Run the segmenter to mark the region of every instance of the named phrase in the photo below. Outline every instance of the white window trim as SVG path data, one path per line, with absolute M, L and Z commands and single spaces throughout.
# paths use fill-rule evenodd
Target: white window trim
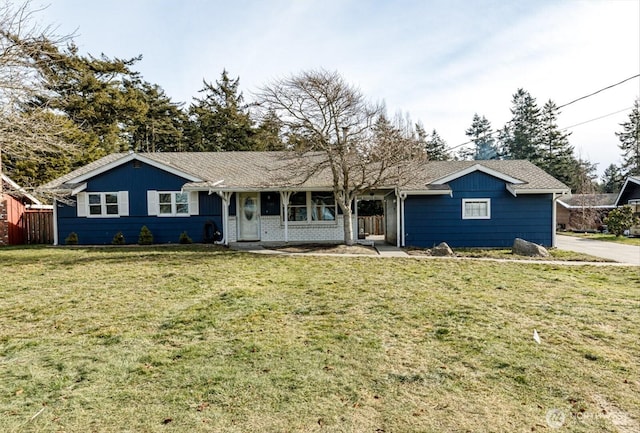
M 94 191 L 90 192 L 81 192 L 77 194 L 77 217 L 96 218 L 117 218 L 129 215 L 129 208 L 128 191 L 109 191 L 105 192 Z M 101 214 L 90 214 L 90 208 L 89 195 L 100 195 Z M 107 214 L 106 210 L 107 208 L 106 195 L 116 195 L 117 200 L 118 214 Z
M 487 198 L 470 198 L 466 199 L 462 199 L 462 220 L 486 220 L 491 219 L 491 199 Z M 487 215 L 479 216 L 466 215 L 466 203 L 487 203 Z
M 325 191 L 299 191 L 296 193 L 306 193 L 305 197 L 306 203 L 305 202 L 307 220 L 302 221 L 287 220 L 288 225 L 296 225 L 300 226 L 305 225 L 337 225 L 338 215 L 338 206 L 334 196 L 334 220 L 313 220 L 312 217 L 313 204 L 311 199 L 312 195 L 312 192 L 325 192 Z M 284 215 L 283 207 L 281 205 L 281 225 L 284 225 L 284 221 L 287 215 Z M 287 207 L 287 211 L 293 207 L 301 207 L 301 205 L 292 205 L 290 201 Z M 331 192 L 327 191 L 327 194 Z
M 181 218 L 199 214 L 198 191 L 165 191 L 147 190 L 147 213 L 149 216 L 166 217 L 177 217 Z M 171 194 L 171 199 L 172 213 L 160 213 L 160 203 L 159 198 L 160 194 Z M 176 194 L 180 194 L 183 193 L 187 195 L 187 207 L 188 209 L 187 213 L 177 213 Z

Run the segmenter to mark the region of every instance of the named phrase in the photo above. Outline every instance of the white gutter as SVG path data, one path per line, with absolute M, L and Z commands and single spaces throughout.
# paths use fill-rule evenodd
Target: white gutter
M 570 195 L 570 190 L 560 189 L 519 189 L 513 188 L 513 185 L 506 184 L 506 189 L 515 197 L 521 194 L 553 194 Z
M 58 221 L 57 202 L 54 198 L 53 205 L 53 234 L 54 240 L 53 245 L 59 245 L 58 230 Z
M 396 187 L 396 247 L 400 247 L 401 246 L 401 242 L 400 238 L 401 234 L 401 225 L 400 198 L 399 191 Z
M 87 187 L 87 182 L 80 184 L 75 188 L 71 191 L 71 195 L 74 196 L 75 196 L 80 192 L 84 191 Z
M 557 218 L 556 203 L 560 197 L 556 195 L 555 191 L 552 196 L 552 247 L 556 246 L 557 237 L 556 232 L 557 222 Z
M 407 194 L 405 193 L 401 193 L 400 195 L 401 201 L 400 205 L 401 211 L 401 218 L 402 234 L 401 247 L 405 247 L 406 242 L 405 241 L 405 199 L 407 198 Z

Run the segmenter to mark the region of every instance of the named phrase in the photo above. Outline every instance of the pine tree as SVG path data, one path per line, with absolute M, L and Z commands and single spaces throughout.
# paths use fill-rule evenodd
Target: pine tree
M 446 142 L 438 133 L 434 128 L 431 133 L 432 134 L 427 133 L 424 126 L 421 122 L 416 122 L 414 128 L 414 139 L 416 144 L 416 148 L 423 152 L 428 161 L 440 161 L 449 160 L 451 157 L 447 149 Z
M 604 171 L 602 177 L 602 192 L 607 193 L 618 193 L 621 189 L 624 182 L 625 178 L 620 167 L 614 164 L 610 164 Z
M 172 102 L 160 86 L 145 82 L 131 83 L 134 91 L 138 92 L 138 96 L 147 108 L 132 120 L 131 147 L 135 151 L 152 152 L 180 151 L 186 149 L 183 140 L 183 132 L 186 121 L 186 114 L 180 109 L 180 104 Z
M 470 128 L 465 131 L 466 135 L 473 141 L 475 148 L 469 152 L 473 160 L 484 160 L 497 159 L 498 155 L 498 151 L 496 147 L 491 124 L 484 116 L 480 117 L 477 113 L 474 114 Z
M 559 110 L 554 102 L 550 100 L 543 107 L 541 115 L 542 119 L 541 142 L 541 148 L 543 148 L 542 158 L 539 165 L 546 171 L 557 179 L 570 186 L 575 176 L 573 172 L 578 165 L 574 156 L 574 149 L 569 142 L 568 138 L 570 134 L 562 132 L 557 125 L 557 118 L 559 114 Z
M 253 150 L 270 151 L 284 150 L 285 146 L 281 138 L 282 122 L 273 110 L 269 109 L 262 118 L 257 128 L 253 137 Z
M 442 138 L 434 128 L 432 132 L 426 142 L 426 152 L 428 160 L 437 161 L 442 161 L 449 160 L 450 156 L 447 150 L 446 141 Z
M 631 112 L 629 115 L 629 121 L 621 124 L 623 132 L 616 132 L 616 136 L 619 138 L 620 142 L 619 146 L 622 151 L 623 160 L 622 165 L 622 171 L 625 177 L 630 176 L 640 176 L 640 98 L 636 98 Z
M 253 123 L 250 117 L 247 107 L 244 103 L 242 94 L 239 90 L 239 78 L 231 79 L 226 70 L 223 70 L 220 80 L 213 84 L 203 80 L 204 86 L 200 91 L 204 96 L 200 98 L 196 98 L 189 108 L 190 126 L 188 133 L 188 141 L 195 151 L 240 151 L 253 149 Z
M 511 112 L 513 117 L 500 133 L 501 147 L 505 153 L 504 157 L 511 159 L 523 159 L 528 160 L 536 164 L 540 164 L 542 157 L 541 147 L 542 137 L 542 128 L 541 113 L 534 98 L 528 92 L 523 89 L 518 89 L 513 96 Z
M 131 59 L 109 58 L 103 54 L 99 58 L 80 55 L 77 46 L 71 44 L 63 51 L 46 41 L 42 41 L 38 54 L 33 60 L 45 80 L 45 90 L 31 101 L 27 108 L 45 108 L 64 113 L 85 136 L 81 142 L 85 144 L 82 159 L 79 163 L 87 163 L 109 153 L 128 150 L 133 126 L 137 118 L 144 116 L 147 108 L 132 83 L 139 80 L 139 74 L 130 68 L 142 58 L 139 56 Z

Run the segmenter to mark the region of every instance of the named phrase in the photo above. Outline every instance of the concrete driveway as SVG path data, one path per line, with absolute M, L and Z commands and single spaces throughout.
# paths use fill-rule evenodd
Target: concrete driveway
M 625 245 L 611 242 L 600 241 L 569 236 L 557 235 L 556 242 L 556 247 L 559 249 L 573 251 L 613 260 L 617 262 L 636 265 L 640 266 L 640 246 Z

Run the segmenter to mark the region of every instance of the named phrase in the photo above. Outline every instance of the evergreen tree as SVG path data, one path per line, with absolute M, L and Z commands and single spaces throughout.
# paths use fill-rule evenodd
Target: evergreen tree
M 84 144 L 83 155 L 79 163 L 86 163 L 110 153 L 129 149 L 131 135 L 134 128 L 134 123 L 146 113 L 147 108 L 133 83 L 139 80 L 139 74 L 130 69 L 141 57 L 129 59 L 109 58 L 103 54 L 100 58 L 80 55 L 77 46 L 71 44 L 63 51 L 45 41 L 43 41 L 38 53 L 33 59 L 45 80 L 45 90 L 31 101 L 28 108 L 47 108 L 64 113 L 84 135 L 82 142 Z
M 542 126 L 541 113 L 534 98 L 528 92 L 523 89 L 518 89 L 513 96 L 511 112 L 513 117 L 500 133 L 501 146 L 504 153 L 504 157 L 511 159 L 523 159 L 531 161 L 535 164 L 539 164 L 542 160 L 541 144 L 542 140 Z
M 498 155 L 498 152 L 493 135 L 491 124 L 484 116 L 480 117 L 477 113 L 474 114 L 470 128 L 465 131 L 466 135 L 473 141 L 475 148 L 467 151 L 474 160 L 484 160 L 497 159 Z
M 574 166 L 571 171 L 572 177 L 567 184 L 571 189 L 573 193 L 584 194 L 594 194 L 597 190 L 597 181 L 596 165 L 582 158 L 579 158 L 574 161 Z
M 132 83 L 146 109 L 140 111 L 140 115 L 132 119 L 132 130 L 130 147 L 134 150 L 145 152 L 161 152 L 186 150 L 183 141 L 184 126 L 186 122 L 186 114 L 180 109 L 180 104 L 172 102 L 160 86 L 144 82 Z
M 441 138 L 437 131 L 434 128 L 432 132 L 426 139 L 425 142 L 425 150 L 427 159 L 431 161 L 443 161 L 451 159 L 448 151 L 445 140 Z M 424 130 L 418 131 L 418 135 L 424 135 Z
M 624 182 L 625 178 L 620 167 L 614 164 L 610 164 L 604 171 L 602 177 L 602 184 L 601 188 L 603 193 L 618 193 L 621 189 Z
M 619 146 L 622 151 L 623 160 L 622 165 L 622 171 L 625 177 L 630 176 L 640 176 L 640 98 L 636 98 L 631 112 L 629 115 L 629 121 L 621 124 L 623 132 L 616 132 L 616 136 L 618 137 L 620 142 Z
M 252 138 L 254 133 L 250 116 L 246 105 L 244 105 L 242 93 L 238 91 L 239 83 L 239 78 L 231 79 L 226 70 L 223 70 L 220 80 L 214 84 L 203 81 L 205 87 L 199 92 L 205 95 L 201 98 L 196 98 L 189 108 L 190 126 L 188 133 L 188 141 L 195 151 L 233 151 L 252 150 L 254 144 Z
M 559 112 L 557 107 L 553 101 L 549 100 L 543 107 L 542 112 L 541 149 L 543 147 L 542 158 L 540 162 L 540 167 L 559 180 L 570 186 L 575 176 L 573 172 L 579 165 L 574 156 L 574 148 L 570 144 L 568 138 L 570 134 L 562 132 L 557 125 L 557 119 Z
M 255 131 L 253 138 L 253 150 L 270 151 L 284 150 L 285 146 L 281 137 L 282 123 L 276 113 L 272 109 L 268 109 L 262 118 L 259 125 Z

